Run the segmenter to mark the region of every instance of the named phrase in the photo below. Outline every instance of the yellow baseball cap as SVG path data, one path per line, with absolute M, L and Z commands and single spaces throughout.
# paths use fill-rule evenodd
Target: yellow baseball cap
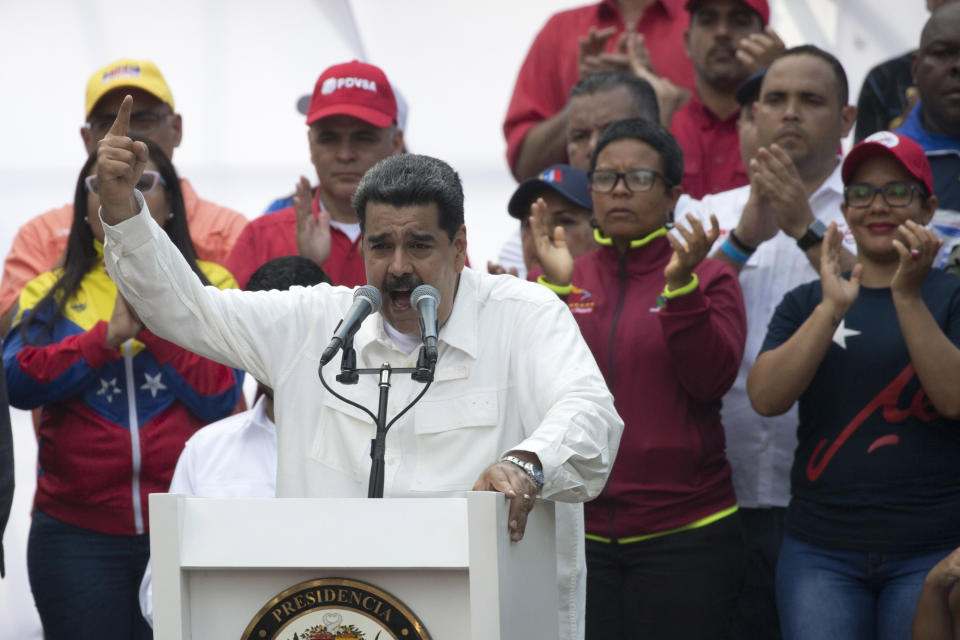
M 147 60 L 137 60 L 124 58 L 108 64 L 93 74 L 87 83 L 85 118 L 89 118 L 91 111 L 100 99 L 107 93 L 118 88 L 131 87 L 146 91 L 160 100 L 174 110 L 174 102 L 172 93 L 163 76 L 155 64 Z

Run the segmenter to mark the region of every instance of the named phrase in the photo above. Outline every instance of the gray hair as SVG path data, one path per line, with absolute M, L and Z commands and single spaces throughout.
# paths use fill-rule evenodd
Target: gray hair
M 627 89 L 633 101 L 633 105 L 635 110 L 634 117 L 647 119 L 658 123 L 660 116 L 658 103 L 655 91 L 647 81 L 636 76 L 622 72 L 605 72 L 584 77 L 573 86 L 568 97 L 568 104 L 573 98 L 612 90 L 622 86 Z
M 450 165 L 438 159 L 423 155 L 403 154 L 385 158 L 368 170 L 362 178 L 352 198 L 352 205 L 358 216 L 361 232 L 365 230 L 366 207 L 368 202 L 384 203 L 397 207 L 437 204 L 439 224 L 451 241 L 464 222 L 463 190 L 459 176 Z

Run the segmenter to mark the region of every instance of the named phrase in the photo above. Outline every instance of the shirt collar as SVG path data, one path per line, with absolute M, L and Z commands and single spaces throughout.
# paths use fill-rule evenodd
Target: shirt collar
M 261 395 L 257 400 L 252 410 L 251 423 L 269 433 L 275 433 L 276 429 L 275 425 L 266 414 L 266 396 Z
M 701 129 L 713 129 L 721 125 L 735 128 L 740 115 L 740 109 L 738 108 L 727 117 L 723 119 L 710 110 L 710 109 L 700 98 L 698 93 L 695 89 L 691 94 L 689 101 L 692 105 L 692 107 L 700 111 L 702 119 L 700 122 Z
M 477 327 L 479 275 L 467 266 L 461 272 L 452 310 L 446 323 L 439 329 L 438 340 L 465 353 L 472 358 L 476 358 L 478 351 Z M 401 349 L 394 344 L 385 331 L 383 316 L 378 312 L 375 323 L 365 322 L 358 331 L 355 340 L 362 350 L 375 341 L 388 345 L 402 353 Z
M 911 138 L 916 142 L 928 153 L 936 151 L 957 151 L 960 147 L 960 139 L 928 131 L 923 125 L 922 112 L 922 102 L 918 102 L 912 110 L 904 123 L 896 132 Z
M 479 279 L 478 273 L 465 266 L 461 272 L 452 310 L 448 319 L 440 329 L 438 336 L 440 340 L 453 347 L 462 351 L 472 358 L 476 358 L 478 354 L 477 321 L 479 305 L 478 301 Z
M 833 171 L 823 182 L 811 196 L 809 199 L 812 208 L 816 214 L 816 202 L 821 198 L 833 195 L 839 195 L 842 197 L 844 187 L 842 179 L 842 158 L 837 158 L 840 160 Z

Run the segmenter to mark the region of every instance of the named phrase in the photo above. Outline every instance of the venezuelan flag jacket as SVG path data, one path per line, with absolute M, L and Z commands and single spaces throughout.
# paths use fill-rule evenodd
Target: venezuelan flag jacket
M 144 329 L 117 350 L 106 345 L 106 331 L 118 291 L 99 261 L 82 282 L 80 289 L 65 305 L 63 316 L 54 324 L 53 335 L 38 330 L 51 315 L 51 305 L 44 305 L 27 329 L 35 344 L 24 343 L 18 324 L 54 285 L 61 271 L 47 272 L 28 283 L 22 292 L 14 325 L 2 344 L 11 405 L 23 409 L 43 408 L 38 427 L 39 459 L 35 506 L 50 516 L 75 526 L 115 535 L 131 535 L 147 533 L 149 493 L 167 491 L 175 465 L 186 440 L 200 427 L 230 414 L 241 396 L 242 373 L 184 350 Z M 210 282 L 219 288 L 237 288 L 230 272 L 213 263 L 198 262 Z

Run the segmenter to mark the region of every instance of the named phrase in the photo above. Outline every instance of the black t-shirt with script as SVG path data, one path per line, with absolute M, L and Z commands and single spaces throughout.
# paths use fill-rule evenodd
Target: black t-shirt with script
M 799 400 L 798 446 L 791 473 L 792 497 L 787 516 L 787 531 L 793 536 L 814 545 L 844 550 L 902 552 L 924 551 L 960 546 L 960 422 L 941 417 L 922 390 L 900 329 L 890 290 L 861 287 L 857 300 L 835 332 L 831 345 L 813 380 Z M 821 282 L 817 281 L 798 287 L 786 295 L 773 316 L 761 351 L 772 349 L 789 339 L 822 300 Z M 954 345 L 960 345 L 960 278 L 933 269 L 924 284 L 921 295 L 936 322 Z

